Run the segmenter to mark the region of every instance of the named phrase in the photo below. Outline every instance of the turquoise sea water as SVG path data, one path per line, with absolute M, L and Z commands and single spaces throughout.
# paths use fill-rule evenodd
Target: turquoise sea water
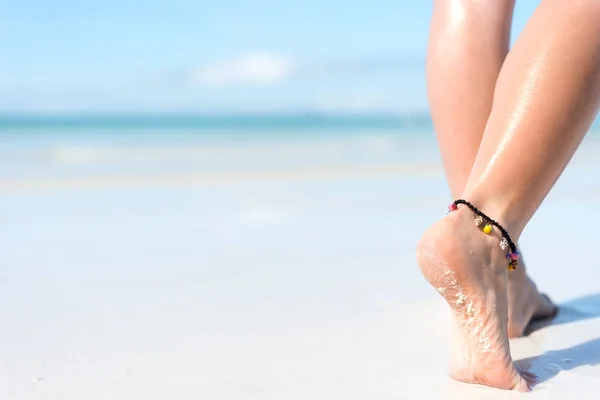
M 370 114 L 329 115 L 325 114 L 303 113 L 305 114 L 275 115 L 144 115 L 47 116 L 0 116 L 0 129 L 47 128 L 61 129 L 66 128 L 93 128 L 98 129 L 121 128 L 153 128 L 214 129 L 226 129 L 237 128 L 250 129 L 321 128 L 326 127 L 334 129 L 347 128 L 400 128 L 412 126 L 431 126 L 430 118 L 425 113 L 408 115 Z
M 0 117 L 0 147 L 23 144 L 44 144 L 58 139 L 72 143 L 116 142 L 139 141 L 188 141 L 196 142 L 219 141 L 250 141 L 258 139 L 299 139 L 303 137 L 317 138 L 324 135 L 333 136 L 363 135 L 373 131 L 382 131 L 399 134 L 425 130 L 431 131 L 431 120 L 425 115 L 400 116 L 382 115 L 343 115 L 335 116 L 304 114 L 303 115 L 253 116 L 73 116 L 66 117 L 56 116 L 35 117 L 27 116 Z
M 26 182 L 36 187 L 47 181 L 62 181 L 73 178 L 89 180 L 100 177 L 110 181 L 127 175 L 129 182 L 154 179 L 157 175 L 165 175 L 175 179 L 195 174 L 240 173 L 263 173 L 267 170 L 275 172 L 340 168 L 387 168 L 406 169 L 420 176 L 421 172 L 440 167 L 440 161 L 431 119 L 425 114 L 405 115 L 332 115 L 299 114 L 295 115 L 259 116 L 0 116 L 0 188 L 10 186 L 5 182 Z M 589 137 L 595 137 L 597 130 L 597 123 Z
M 39 116 L 0 116 L 0 136 L 2 144 L 18 138 L 42 139 L 46 136 L 63 136 L 72 138 L 84 133 L 90 137 L 105 136 L 116 137 L 134 134 L 137 138 L 159 136 L 208 138 L 212 139 L 229 138 L 241 139 L 259 135 L 268 135 L 272 137 L 283 137 L 304 132 L 305 135 L 320 134 L 327 132 L 345 135 L 354 134 L 363 134 L 370 131 L 387 131 L 402 134 L 408 134 L 425 131 L 430 132 L 434 129 L 429 115 L 425 113 L 402 115 L 329 115 L 308 113 L 285 115 L 210 115 L 206 116 L 184 115 L 151 115 Z M 600 126 L 600 120 L 596 120 L 592 127 L 592 131 L 597 131 Z

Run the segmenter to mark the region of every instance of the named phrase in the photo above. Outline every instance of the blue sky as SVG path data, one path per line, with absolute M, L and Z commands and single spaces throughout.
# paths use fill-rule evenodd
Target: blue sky
M 80 0 L 0 0 L 0 112 L 37 113 L 143 112 L 186 113 L 325 111 L 340 112 L 422 111 L 427 109 L 423 65 L 432 2 L 419 0 L 278 0 L 218 0 L 125 1 L 107 0 L 95 2 Z M 514 32 L 518 33 L 538 1 L 526 0 L 517 5 Z

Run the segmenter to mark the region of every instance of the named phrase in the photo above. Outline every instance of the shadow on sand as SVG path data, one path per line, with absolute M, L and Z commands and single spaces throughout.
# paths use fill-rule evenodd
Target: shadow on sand
M 515 363 L 526 369 L 531 369 L 539 375 L 538 379 L 539 383 L 545 382 L 554 377 L 561 371 L 572 370 L 578 367 L 587 365 L 592 366 L 600 364 L 600 338 L 596 338 L 569 348 L 550 351 L 538 356 L 520 360 Z M 542 320 L 532 323 L 526 334 L 530 334 L 534 332 L 548 327 L 570 323 L 578 321 L 600 317 L 600 293 L 592 295 L 586 296 L 579 298 L 560 304 L 560 308 L 556 317 L 551 320 Z
M 526 370 L 534 371 L 538 376 L 538 383 L 543 383 L 553 378 L 561 372 L 571 370 L 583 366 L 595 366 L 600 364 L 600 337 L 572 347 L 559 350 L 549 351 L 541 355 L 516 361 L 516 364 Z
M 560 304 L 558 314 L 552 319 L 546 319 L 532 322 L 525 333 L 527 335 L 549 326 L 555 326 L 587 319 L 600 317 L 600 293 L 599 293 L 579 298 Z

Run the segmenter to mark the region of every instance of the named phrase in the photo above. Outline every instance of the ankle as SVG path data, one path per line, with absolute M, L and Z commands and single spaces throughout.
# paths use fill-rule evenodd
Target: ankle
M 508 270 L 514 270 L 518 268 L 519 252 L 513 239 L 505 227 L 498 221 L 491 217 L 485 212 L 465 199 L 458 199 L 449 205 L 449 210 L 462 220 L 473 218 L 476 226 L 490 238 L 497 237 L 500 250 L 505 251 L 505 256 L 508 261 Z
M 479 196 L 475 194 L 464 194 L 462 198 L 470 202 L 482 212 L 490 218 L 494 220 L 506 230 L 515 244 L 516 244 L 524 228 L 525 224 L 523 223 L 524 219 L 522 216 L 522 208 L 511 203 L 500 197 L 491 199 L 487 196 Z

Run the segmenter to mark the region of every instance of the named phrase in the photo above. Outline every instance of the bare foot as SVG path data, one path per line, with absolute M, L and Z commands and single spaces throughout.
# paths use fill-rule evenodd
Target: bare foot
M 480 384 L 508 390 L 529 391 L 534 383 L 534 377 L 530 374 L 518 370 L 511 358 L 507 330 L 508 313 L 507 290 L 507 263 L 504 252 L 499 247 L 499 238 L 497 234 L 486 235 L 475 226 L 473 213 L 467 207 L 459 207 L 457 211 L 452 212 L 430 228 L 423 236 L 417 248 L 417 259 L 423 275 L 429 282 L 447 301 L 453 312 L 454 338 L 450 372 L 450 377 L 463 382 Z
M 549 318 L 556 315 L 558 308 L 547 296 L 539 293 L 536 286 L 533 282 L 527 275 L 522 261 L 520 261 L 520 268 L 508 274 L 508 284 L 507 288 L 508 302 L 508 338 L 514 338 L 522 336 L 531 321 L 539 319 Z

